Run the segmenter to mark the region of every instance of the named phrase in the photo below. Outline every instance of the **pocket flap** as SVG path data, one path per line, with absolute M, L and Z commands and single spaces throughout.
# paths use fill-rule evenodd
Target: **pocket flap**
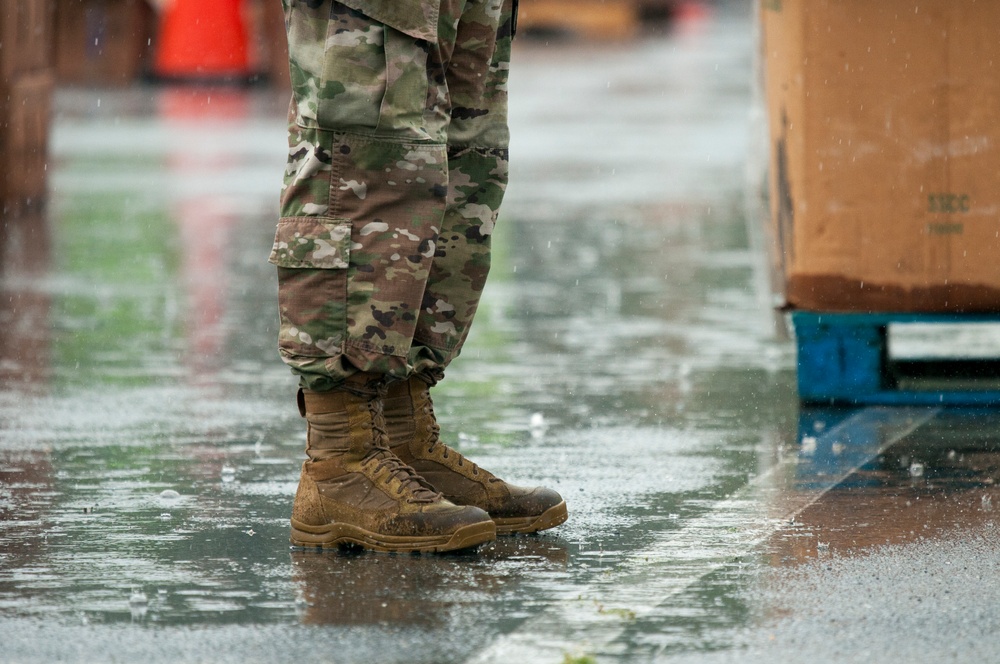
M 290 217 L 279 220 L 269 262 L 279 267 L 292 268 L 343 269 L 348 267 L 351 241 L 351 220 L 317 217 Z
M 440 8 L 440 0 L 340 0 L 341 3 L 364 14 L 365 15 L 414 38 L 436 43 Z

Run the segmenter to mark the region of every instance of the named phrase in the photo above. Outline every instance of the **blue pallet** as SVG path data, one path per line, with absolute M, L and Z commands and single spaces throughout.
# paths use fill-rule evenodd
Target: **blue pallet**
M 929 359 L 926 366 L 941 366 L 949 377 L 961 377 L 963 371 L 987 378 L 984 389 L 950 389 L 938 386 L 932 389 L 901 389 L 899 373 L 903 364 L 907 370 L 921 366 L 920 360 L 909 359 L 897 364 L 888 355 L 888 325 L 893 324 L 915 323 L 936 324 L 1000 323 L 1000 315 L 922 314 L 873 313 L 869 314 L 822 313 L 799 311 L 790 314 L 795 329 L 798 357 L 798 389 L 801 402 L 811 404 L 955 405 L 978 406 L 1000 406 L 1000 390 L 996 379 L 1000 377 L 1000 359 L 949 360 Z

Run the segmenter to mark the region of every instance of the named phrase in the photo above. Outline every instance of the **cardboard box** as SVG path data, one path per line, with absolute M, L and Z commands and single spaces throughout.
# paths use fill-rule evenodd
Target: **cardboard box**
M 55 58 L 57 77 L 60 83 L 116 86 L 132 84 L 143 73 L 151 57 L 153 26 L 156 20 L 152 9 L 145 0 L 55 0 L 56 7 L 55 28 L 56 41 Z
M 3 2 L 0 8 L 0 87 L 19 75 L 46 69 L 51 66 L 52 48 L 52 12 L 53 6 L 51 0 L 18 0 Z
M 17 209 L 44 201 L 47 191 L 48 140 L 54 78 L 52 71 L 23 76 L 9 83 L 6 88 L 0 91 L 0 169 L 0 199 L 6 207 Z
M 770 192 L 776 269 L 783 279 L 785 301 L 788 307 L 819 311 L 1000 312 L 1000 110 L 1000 43 L 995 34 L 1000 21 L 1000 3 L 968 0 L 761 0 L 762 48 L 771 136 Z

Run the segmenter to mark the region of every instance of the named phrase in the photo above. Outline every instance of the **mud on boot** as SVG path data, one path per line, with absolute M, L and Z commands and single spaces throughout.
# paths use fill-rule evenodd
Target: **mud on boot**
M 543 487 L 525 488 L 510 484 L 481 468 L 441 441 L 427 380 L 417 375 L 403 381 L 397 381 L 388 385 L 384 402 L 384 413 L 392 451 L 446 498 L 456 504 L 477 507 L 487 512 L 496 524 L 498 534 L 531 533 L 552 528 L 566 521 L 568 514 L 565 502 L 557 492 Z
M 291 519 L 291 543 L 296 546 L 327 547 L 354 545 L 378 551 L 413 552 L 443 552 L 473 547 L 496 538 L 496 525 L 484 511 L 472 506 L 458 506 L 445 498 L 388 449 L 379 389 L 358 381 L 342 389 L 329 392 L 300 391 L 300 409 L 308 423 L 308 460 L 303 465 Z

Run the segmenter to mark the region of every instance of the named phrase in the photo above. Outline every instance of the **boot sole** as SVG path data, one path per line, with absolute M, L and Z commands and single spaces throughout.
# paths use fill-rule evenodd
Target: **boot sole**
M 465 526 L 450 534 L 431 536 L 394 536 L 371 532 L 349 524 L 337 523 L 324 526 L 310 526 L 291 519 L 291 545 L 302 547 L 330 548 L 354 545 L 375 551 L 390 552 L 438 552 L 455 551 L 474 547 L 495 539 L 497 532 L 496 527 L 492 521 L 486 521 Z
M 568 513 L 565 501 L 563 501 L 539 515 L 526 517 L 494 518 L 498 535 L 535 533 L 555 527 L 565 522 L 568 517 Z

